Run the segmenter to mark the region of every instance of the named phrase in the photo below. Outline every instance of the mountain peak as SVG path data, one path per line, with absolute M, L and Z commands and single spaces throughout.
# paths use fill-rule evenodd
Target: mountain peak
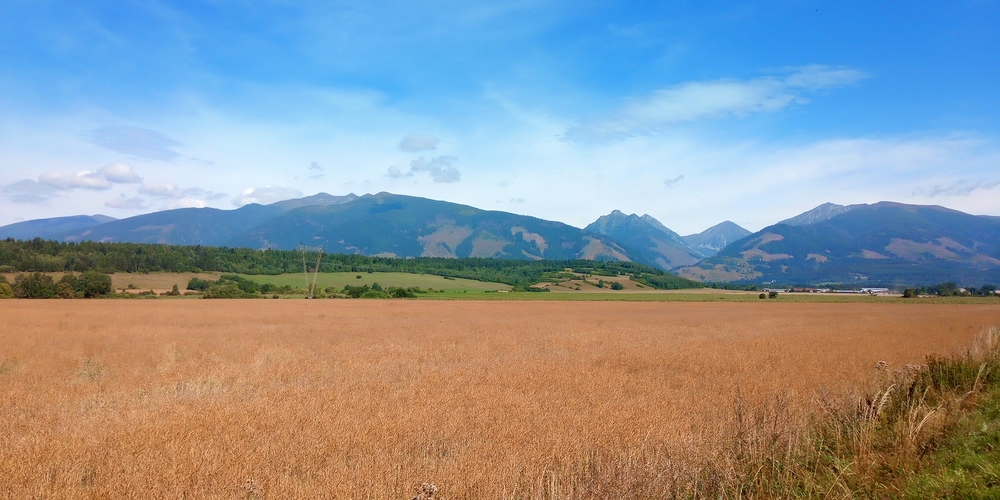
M 697 251 L 706 258 L 715 255 L 729 244 L 745 237 L 751 234 L 751 232 L 732 222 L 727 220 L 713 226 L 700 233 L 686 236 L 683 237 L 684 241 L 693 249 Z
M 697 261 L 701 257 L 685 243 L 679 235 L 648 214 L 641 216 L 634 214 L 627 215 L 619 210 L 613 210 L 610 214 L 602 216 L 586 227 L 585 231 L 610 237 L 624 244 L 642 257 L 645 261 L 664 269 L 669 269 Z
M 836 216 L 856 209 L 862 207 L 867 207 L 867 204 L 841 205 L 828 202 L 820 205 L 810 210 L 785 220 L 778 222 L 778 224 L 785 224 L 791 226 L 802 226 L 816 223 L 824 221 Z

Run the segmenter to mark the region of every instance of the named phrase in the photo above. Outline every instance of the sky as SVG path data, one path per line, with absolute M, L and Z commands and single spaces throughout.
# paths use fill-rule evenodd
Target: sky
M 430 1 L 93 1 L 2 0 L 0 11 L 0 225 L 36 218 L 99 213 L 121 218 L 166 209 L 192 207 L 228 209 L 325 192 L 336 195 L 387 192 L 431 198 L 560 221 L 580 228 L 612 210 L 651 215 L 681 234 L 695 233 L 727 219 L 754 231 L 827 202 L 846 204 L 886 201 L 940 205 L 974 214 L 1000 215 L 1000 2 L 993 0 L 882 2 L 780 0 L 752 2 Z

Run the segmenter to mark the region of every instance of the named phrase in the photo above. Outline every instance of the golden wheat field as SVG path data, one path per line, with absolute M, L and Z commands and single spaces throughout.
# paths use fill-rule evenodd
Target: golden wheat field
M 986 326 L 1000 323 L 1000 306 L 861 304 L 352 301 L 241 301 L 9 300 L 0 303 L 0 498 L 345 498 L 410 499 L 424 481 L 441 488 L 435 498 L 654 498 L 666 494 L 704 460 L 725 460 L 726 438 L 737 397 L 752 408 L 785 403 L 803 415 L 820 392 L 842 392 L 869 379 L 879 360 L 895 367 L 921 362 L 928 353 L 948 353 L 964 346 Z

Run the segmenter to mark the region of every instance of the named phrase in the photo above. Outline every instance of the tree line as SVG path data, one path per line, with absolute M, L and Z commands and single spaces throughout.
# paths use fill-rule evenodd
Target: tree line
M 112 281 L 109 275 L 92 270 L 88 270 L 78 275 L 71 273 L 64 274 L 57 282 L 52 276 L 38 272 L 17 275 L 11 284 L 4 275 L 0 274 L 0 298 L 94 298 L 108 295 L 113 292 Z
M 255 275 L 272 275 L 303 272 L 303 259 L 312 267 L 318 254 L 304 255 L 297 251 L 218 247 L 128 243 L 82 242 L 58 242 L 37 238 L 25 241 L 10 239 L 0 240 L 0 273 L 31 272 L 76 272 L 95 271 L 106 274 L 120 272 L 216 272 Z M 571 269 L 576 272 L 608 276 L 627 275 L 638 282 L 654 288 L 667 289 L 697 288 L 703 285 L 654 268 L 632 262 L 579 260 L 541 261 L 484 258 L 400 258 L 374 257 L 352 254 L 322 254 L 319 272 L 399 272 L 436 275 L 508 284 L 522 290 L 543 280 L 546 275 Z

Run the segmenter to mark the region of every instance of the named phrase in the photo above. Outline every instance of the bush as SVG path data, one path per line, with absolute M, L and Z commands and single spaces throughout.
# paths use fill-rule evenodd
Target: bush
M 349 297 L 354 298 L 359 298 L 371 289 L 366 285 L 362 286 L 357 286 L 345 285 L 345 286 L 342 292 Z
M 610 288 L 613 290 L 622 290 L 625 288 L 622 283 L 616 281 L 611 284 Z
M 109 275 L 95 271 L 86 271 L 77 278 L 75 290 L 78 292 L 82 292 L 84 297 L 89 298 L 99 297 L 110 294 L 113 290 L 111 277 Z
M 187 289 L 190 290 L 204 291 L 208 289 L 213 283 L 209 280 L 205 280 L 195 277 L 188 281 Z
M 14 291 L 10 284 L 5 281 L 0 282 L 0 299 L 5 299 L 14 298 Z
M 912 288 L 908 288 L 904 290 L 903 294 L 903 298 L 914 298 L 916 295 L 915 290 Z
M 766 299 L 767 297 L 768 296 L 764 293 L 760 293 L 758 298 L 761 299 Z
M 386 291 L 390 297 L 395 298 L 415 298 L 415 292 L 410 289 L 403 288 L 399 287 L 389 287 Z
M 382 291 L 379 291 L 372 289 L 363 293 L 359 298 L 366 299 L 376 299 L 389 298 L 389 295 Z
M 15 279 L 13 289 L 15 297 L 20 298 L 53 298 L 57 296 L 57 290 L 56 285 L 52 277 L 38 272 L 28 275 L 20 274 Z
M 209 287 L 203 294 L 203 298 L 208 299 L 220 299 L 243 298 L 255 298 L 260 296 L 256 294 L 244 291 L 238 286 L 230 284 L 216 284 Z
M 768 298 L 773 299 L 778 297 L 778 292 L 774 291 L 770 291 L 769 293 L 768 291 Z

